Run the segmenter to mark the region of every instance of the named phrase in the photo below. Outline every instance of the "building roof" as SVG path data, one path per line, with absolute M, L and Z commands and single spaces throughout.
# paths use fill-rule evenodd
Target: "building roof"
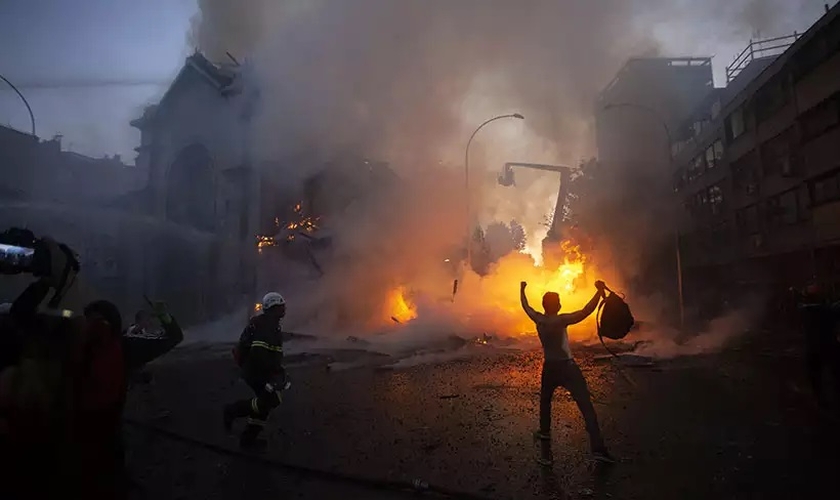
M 197 51 L 195 53 L 187 57 L 184 64 L 178 74 L 173 80 L 166 92 L 156 105 L 147 106 L 144 110 L 142 116 L 129 122 L 132 127 L 142 129 L 153 123 L 161 107 L 165 105 L 175 89 L 184 81 L 186 76 L 190 74 L 196 74 L 219 91 L 220 95 L 225 95 L 237 91 L 233 87 L 239 73 L 239 66 L 230 64 L 216 64 L 207 59 L 204 55 Z

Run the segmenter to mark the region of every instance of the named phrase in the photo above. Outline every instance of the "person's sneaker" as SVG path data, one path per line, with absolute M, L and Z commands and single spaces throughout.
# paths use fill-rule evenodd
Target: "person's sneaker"
M 539 430 L 535 431 L 534 430 L 533 437 L 534 441 L 549 441 L 551 440 L 551 436 L 547 433 Z
M 551 458 L 539 457 L 540 458 L 536 458 L 536 462 L 541 466 L 546 467 L 551 467 L 553 464 L 553 459 Z
M 605 449 L 593 451 L 592 455 L 592 459 L 597 462 L 605 464 L 612 464 L 616 463 L 615 458 Z
M 234 421 L 234 417 L 230 408 L 225 406 L 223 414 L 223 423 L 225 432 L 230 433 L 232 432 L 233 425 Z

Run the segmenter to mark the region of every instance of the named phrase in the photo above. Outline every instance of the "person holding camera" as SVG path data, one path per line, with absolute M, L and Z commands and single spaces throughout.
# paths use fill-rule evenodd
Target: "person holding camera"
M 542 299 L 544 314 L 534 310 L 529 304 L 526 294 L 527 283 L 523 280 L 520 285 L 520 294 L 521 304 L 526 314 L 535 324 L 544 353 L 544 361 L 541 378 L 540 403 L 540 429 L 534 433 L 535 440 L 550 441 L 552 395 L 557 387 L 563 387 L 568 390 L 575 401 L 584 419 L 586 429 L 589 435 L 593 458 L 597 461 L 605 463 L 615 462 L 604 443 L 587 383 L 570 350 L 567 327 L 581 322 L 594 312 L 600 300 L 604 298 L 606 286 L 603 281 L 596 281 L 596 293 L 583 309 L 569 313 L 560 314 L 561 306 L 559 294 L 552 292 L 545 293 Z M 550 458 L 543 457 L 539 460 L 542 465 L 551 465 Z
M 37 278 L 17 298 L 0 321 L 3 357 L 0 369 L 0 437 L 13 465 L 2 471 L 10 476 L 2 485 L 21 495 L 32 498 L 79 492 L 85 498 L 119 498 L 125 495 L 124 469 L 120 444 L 120 424 L 126 388 L 125 379 L 126 371 L 121 339 L 121 317 L 116 305 L 104 300 L 89 302 L 81 315 L 62 308 L 65 296 L 77 282 L 79 263 L 77 257 L 67 246 L 46 238 L 37 238 L 28 230 L 12 229 L 0 234 L 0 275 L 29 274 Z M 45 475 L 52 480 L 43 481 Z

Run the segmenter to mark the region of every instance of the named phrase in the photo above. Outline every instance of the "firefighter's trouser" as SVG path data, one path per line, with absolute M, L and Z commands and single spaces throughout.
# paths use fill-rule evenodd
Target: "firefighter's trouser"
M 551 360 L 544 362 L 541 379 L 540 404 L 540 431 L 546 435 L 550 434 L 551 422 L 551 408 L 553 393 L 557 387 L 563 387 L 568 390 L 576 403 L 584 419 L 586 429 L 589 435 L 592 449 L 596 451 L 603 449 L 604 444 L 594 407 L 591 401 L 591 396 L 586 381 L 574 360 Z
M 226 410 L 232 418 L 247 418 L 247 424 L 242 436 L 242 442 L 252 441 L 257 438 L 268 419 L 272 410 L 281 404 L 281 398 L 282 382 L 270 381 L 255 381 L 246 381 L 255 394 L 253 398 L 241 400 L 229 405 Z

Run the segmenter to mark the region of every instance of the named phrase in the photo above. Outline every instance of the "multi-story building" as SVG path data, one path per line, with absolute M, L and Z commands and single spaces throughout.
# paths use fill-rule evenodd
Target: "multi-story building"
M 597 98 L 595 113 L 598 162 L 609 175 L 599 179 L 599 185 L 592 195 L 604 197 L 597 210 L 600 214 L 599 227 L 590 227 L 593 232 L 611 235 L 610 242 L 619 242 L 612 250 L 613 260 L 624 276 L 632 278 L 630 286 L 636 294 L 663 292 L 666 297 L 677 297 L 677 265 L 673 231 L 667 222 L 674 212 L 668 198 L 672 196 L 669 165 L 670 129 L 686 116 L 713 87 L 711 58 L 685 58 L 644 58 L 630 59 Z M 587 220 L 587 227 L 596 225 Z
M 687 301 L 703 302 L 703 290 L 712 290 L 720 297 L 720 290 L 751 288 L 769 290 L 801 285 L 814 278 L 837 286 L 840 282 L 840 103 L 840 6 L 835 5 L 804 34 L 750 43 L 740 59 L 727 68 L 728 86 L 712 90 L 673 134 L 674 185 L 686 212 L 680 232 Z

